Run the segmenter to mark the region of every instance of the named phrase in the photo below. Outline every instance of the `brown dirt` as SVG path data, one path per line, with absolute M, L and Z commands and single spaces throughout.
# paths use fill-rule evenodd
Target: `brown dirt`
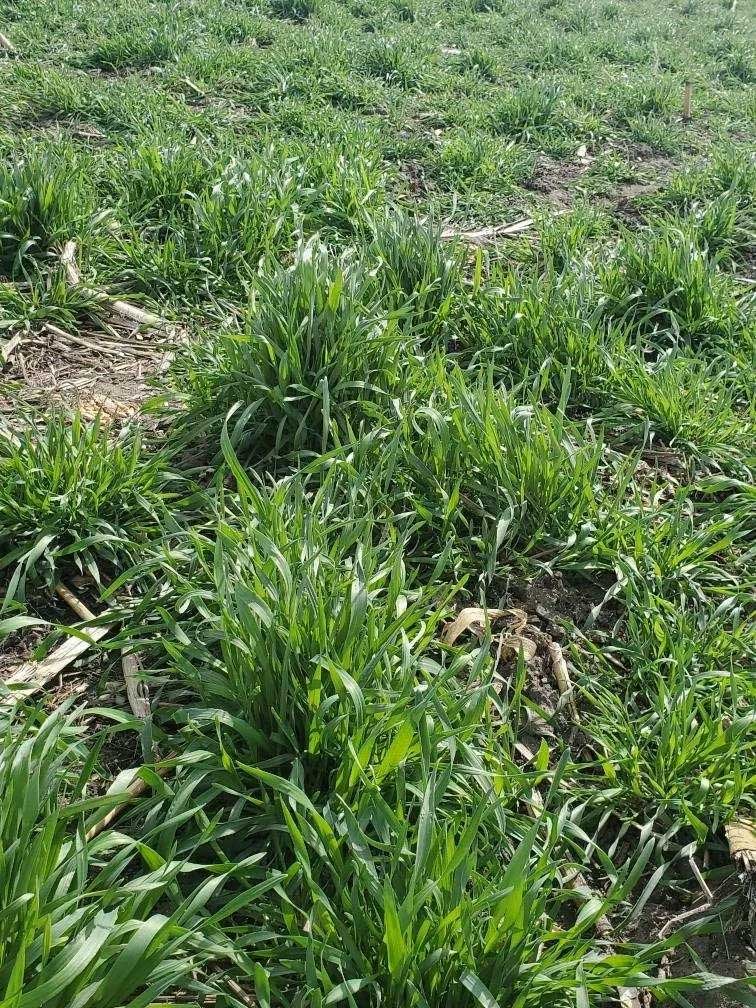
M 21 406 L 44 408 L 55 404 L 79 407 L 85 415 L 103 414 L 114 421 L 125 419 L 134 414 L 151 394 L 151 376 L 163 366 L 164 350 L 152 337 L 141 334 L 134 328 L 121 327 L 106 333 L 89 324 L 69 333 L 45 327 L 22 335 L 21 341 L 10 354 L 1 374 L 4 384 L 0 389 L 0 413 L 12 414 Z
M 66 116 L 62 114 L 47 113 L 31 121 L 30 125 L 34 130 L 56 137 L 66 136 L 93 145 L 102 145 L 108 143 L 108 138 L 98 127 L 91 123 Z
M 588 166 L 584 160 L 576 157 L 557 160 L 542 153 L 537 159 L 532 177 L 523 183 L 524 187 L 534 192 L 546 195 L 555 206 L 564 209 L 570 208 L 572 202 L 572 185 L 586 170 Z
M 686 945 L 680 946 L 662 960 L 662 970 L 669 979 L 691 976 L 702 968 L 715 975 L 739 979 L 751 976 L 747 967 L 756 957 L 751 928 L 746 919 L 744 901 L 739 901 L 734 908 L 724 911 L 719 919 L 721 933 L 690 935 Z M 648 942 L 655 940 L 659 930 L 668 920 L 701 900 L 697 887 L 691 893 L 691 900 L 684 902 L 671 897 L 665 902 L 647 905 L 637 925 L 628 937 L 635 941 Z M 685 996 L 695 1008 L 731 1008 L 740 1003 L 724 989 L 718 990 L 687 992 Z M 728 883 L 726 896 L 735 895 L 735 888 Z M 652 1000 L 648 1003 L 654 1006 L 657 1002 Z
M 424 167 L 419 162 L 412 160 L 408 160 L 399 166 L 399 176 L 411 197 L 417 200 L 422 200 L 426 198 L 432 185 L 427 178 Z
M 622 154 L 641 176 L 641 180 L 618 185 L 614 195 L 614 210 L 619 216 L 632 221 L 638 218 L 639 214 L 634 202 L 637 198 L 652 195 L 663 187 L 669 177 L 679 166 L 671 159 L 660 155 L 647 145 L 641 144 L 625 144 L 622 149 Z

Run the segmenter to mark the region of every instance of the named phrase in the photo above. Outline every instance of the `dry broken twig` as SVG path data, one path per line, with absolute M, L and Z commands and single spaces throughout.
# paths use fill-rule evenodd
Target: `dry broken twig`
M 26 662 L 2 684 L 9 691 L 0 698 L 0 703 L 7 704 L 14 703 L 17 698 L 30 696 L 38 691 L 95 643 L 105 636 L 110 630 L 109 626 L 81 626 L 76 629 L 86 634 L 86 639 L 76 636 L 71 636 L 41 660 Z M 97 618 L 66 585 L 61 582 L 55 586 L 55 592 L 85 624 Z
M 441 234 L 441 239 L 446 240 L 459 238 L 472 244 L 481 245 L 486 244 L 500 237 L 507 237 L 519 234 L 529 229 L 534 223 L 532 218 L 524 218 L 510 224 L 494 225 L 481 228 L 464 230 L 453 227 L 446 227 Z
M 122 669 L 129 706 L 136 717 L 142 720 L 149 718 L 151 714 L 151 710 L 148 690 L 146 685 L 139 675 L 139 660 L 136 654 L 122 651 Z
M 250 1008 L 257 1008 L 257 1002 L 235 981 L 231 977 L 227 977 L 226 982 L 230 990 L 242 1003 Z
M 154 329 L 169 329 L 169 323 L 163 318 L 125 301 L 110 298 L 106 293 L 88 288 L 82 288 L 86 294 L 100 301 L 108 304 L 115 313 L 140 325 Z M 81 274 L 76 261 L 77 246 L 75 241 L 69 240 L 64 245 L 60 255 L 60 260 L 65 270 L 68 281 L 71 286 L 81 286 Z
M 576 725 L 580 724 L 580 718 L 573 687 L 568 668 L 561 646 L 556 641 L 550 641 L 547 645 L 553 673 L 561 696 L 565 699 L 572 720 Z
M 125 777 L 133 773 L 133 778 L 125 789 L 125 800 L 107 813 L 104 817 L 93 825 L 86 833 L 86 839 L 91 840 L 106 829 L 120 816 L 127 806 L 147 792 L 150 786 L 143 778 L 138 776 L 141 768 L 136 768 L 132 771 L 125 771 L 117 777 L 109 789 L 111 794 L 118 783 L 119 777 Z M 161 778 L 165 777 L 173 767 L 169 764 L 151 768 Z M 174 753 L 166 759 L 173 759 Z
M 138 677 L 139 664 L 138 657 L 132 653 L 128 653 L 124 650 L 122 654 L 122 668 L 128 701 L 131 709 L 135 716 L 143 720 L 149 717 L 151 713 L 149 698 L 146 685 Z M 54 589 L 56 593 L 82 620 L 91 621 L 97 618 L 63 582 L 59 582 Z
M 22 339 L 20 334 L 15 334 L 5 341 L 4 341 L 0 347 L 0 364 L 6 364 L 11 358 L 14 352 L 20 344 Z
M 692 855 L 687 859 L 692 872 L 698 883 L 704 898 L 704 902 L 668 919 L 658 931 L 658 936 L 661 940 L 679 924 L 712 908 L 714 904 L 714 897 Z
M 38 691 L 95 643 L 105 636 L 110 630 L 109 626 L 84 627 L 77 627 L 77 631 L 87 633 L 87 639 L 71 636 L 40 661 L 30 661 L 19 667 L 3 684 L 8 691 L 0 699 L 1 704 L 13 704 L 17 698 L 30 696 Z
M 0 32 L 0 48 L 4 49 L 9 53 L 13 55 L 18 55 L 18 51 L 8 37 L 4 34 Z
M 64 602 L 84 621 L 93 621 L 96 617 L 94 613 L 62 582 L 58 582 L 55 587 L 55 594 Z
M 75 241 L 69 240 L 64 245 L 60 255 L 60 261 L 64 268 L 68 282 L 72 286 L 78 286 L 81 281 L 81 275 L 76 262 L 76 251 L 77 247 Z

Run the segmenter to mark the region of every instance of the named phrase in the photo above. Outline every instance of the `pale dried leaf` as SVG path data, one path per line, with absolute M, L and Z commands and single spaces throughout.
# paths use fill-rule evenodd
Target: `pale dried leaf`
M 442 638 L 445 644 L 453 645 L 460 635 L 473 626 L 481 627 L 485 626 L 487 619 L 490 624 L 508 614 L 507 610 L 491 609 L 486 610 L 479 607 L 467 607 L 460 612 L 451 624 L 446 627 Z
M 537 650 L 537 645 L 533 640 L 520 634 L 510 634 L 502 637 L 502 657 L 506 658 L 512 655 L 516 657 L 521 653 L 525 662 L 529 663 L 535 658 Z
M 20 697 L 27 697 L 37 692 L 50 680 L 86 651 L 94 643 L 106 635 L 111 627 L 98 626 L 96 627 L 80 627 L 88 636 L 90 640 L 84 640 L 78 637 L 70 637 L 39 662 L 27 662 L 16 670 L 3 684 L 8 689 L 17 687 L 0 697 L 0 704 L 12 704 Z
M 756 862 L 756 819 L 738 819 L 725 826 L 725 834 L 727 838 L 731 854 L 734 858 L 742 854 L 750 855 L 750 859 Z
M 484 628 L 487 621 L 491 624 L 505 617 L 511 617 L 515 622 L 515 630 L 520 631 L 527 621 L 527 614 L 522 609 L 485 609 L 478 607 L 467 607 L 460 612 L 451 624 L 446 627 L 442 639 L 448 645 L 454 644 L 458 637 L 467 630 L 474 627 Z

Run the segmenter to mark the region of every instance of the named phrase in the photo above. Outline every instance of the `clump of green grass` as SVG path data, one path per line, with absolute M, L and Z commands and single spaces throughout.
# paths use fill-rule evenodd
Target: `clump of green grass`
M 410 23 L 416 22 L 417 18 L 417 11 L 415 5 L 409 0 L 392 0 L 391 6 L 398 20 Z
M 495 13 L 500 11 L 503 4 L 503 0 L 469 0 L 469 6 L 472 13 L 479 14 Z
M 607 786 L 617 793 L 618 798 L 644 815 L 651 809 L 660 829 L 673 822 L 681 822 L 702 842 L 737 812 L 748 794 L 748 776 L 741 768 L 751 765 L 756 757 L 746 712 L 755 697 L 744 680 L 732 679 L 713 670 L 692 677 L 686 668 L 669 668 L 670 651 L 664 653 L 662 670 L 649 668 L 641 688 L 609 690 L 596 681 L 592 684 L 594 712 L 587 729 L 601 751 Z M 656 607 L 645 613 L 660 624 L 666 617 L 657 600 Z
M 196 257 L 208 260 L 222 284 L 242 292 L 255 275 L 260 260 L 293 244 L 292 239 L 296 226 L 296 186 L 290 173 L 282 170 L 273 159 L 254 158 L 243 162 L 231 161 L 211 189 L 205 189 L 192 201 L 190 242 L 196 243 Z
M 112 194 L 119 200 L 125 218 L 140 223 L 161 223 L 166 229 L 170 223 L 191 220 L 192 201 L 212 188 L 222 170 L 217 161 L 203 152 L 181 144 L 163 147 L 150 143 L 143 143 L 134 148 L 118 148 L 121 160 L 117 187 Z
M 631 593 L 647 589 L 660 598 L 682 607 L 692 604 L 710 606 L 717 600 L 730 597 L 745 598 L 741 586 L 747 560 L 748 524 L 731 512 L 726 504 L 706 510 L 696 506 L 692 490 L 686 487 L 676 492 L 668 502 L 662 503 L 666 488 L 661 483 L 650 480 L 642 487 L 636 485 L 620 507 L 606 514 L 604 535 L 597 537 L 594 548 L 597 559 L 610 562 L 618 573 L 618 585 L 627 585 Z M 656 506 L 649 509 L 648 500 L 656 501 Z
M 683 230 L 666 227 L 624 239 L 613 262 L 602 270 L 602 282 L 607 298 L 607 312 L 613 318 L 645 335 L 656 333 L 682 339 L 695 348 L 717 340 L 739 341 L 743 332 L 743 318 L 729 280 L 718 272 L 707 256 Z
M 630 117 L 626 120 L 629 136 L 638 143 L 646 144 L 656 150 L 667 153 L 672 153 L 679 149 L 682 139 L 680 132 L 669 124 L 649 114 Z
M 687 457 L 704 465 L 727 468 L 744 466 L 754 434 L 752 418 L 748 417 L 746 402 L 738 400 L 736 390 L 717 378 L 722 373 L 723 361 L 715 359 L 708 361 L 673 351 L 652 362 L 645 362 L 635 350 L 626 349 L 613 360 L 613 372 L 609 384 L 612 400 L 637 411 L 652 438 L 659 438 L 663 445 L 681 449 Z M 618 412 L 616 404 L 611 412 Z
M 303 227 L 306 237 L 321 231 L 325 239 L 338 241 L 345 239 L 365 241 L 371 233 L 373 220 L 385 212 L 387 201 L 386 191 L 387 187 L 386 168 L 374 151 L 361 151 L 363 146 L 369 147 L 370 139 L 359 132 L 349 140 L 335 143 L 327 139 L 314 150 L 306 148 L 297 152 L 300 171 L 297 199 L 303 215 Z
M 139 70 L 163 64 L 176 57 L 181 40 L 181 36 L 167 20 L 165 24 L 132 26 L 127 30 L 106 38 L 79 61 L 81 66 L 114 71 Z
M 513 141 L 507 144 L 484 133 L 464 129 L 450 132 L 439 147 L 433 161 L 432 172 L 447 187 L 456 191 L 487 192 L 515 191 L 518 184 L 532 176 L 534 159 L 531 153 L 524 146 Z
M 517 136 L 527 135 L 533 131 L 549 126 L 553 121 L 560 95 L 559 87 L 549 85 L 535 84 L 521 88 L 506 95 L 494 103 L 490 116 L 491 126 L 497 132 Z
M 544 72 L 584 62 L 586 58 L 584 47 L 577 41 L 561 32 L 552 35 L 540 36 L 537 43 L 534 39 L 532 44 L 526 47 L 519 57 L 523 67 L 536 72 Z
M 167 776 L 141 772 L 156 796 L 143 798 L 93 843 L 84 834 L 112 799 L 100 800 L 96 763 L 68 733 L 5 739 L 0 996 L 8 1008 L 208 1000 L 284 1008 L 587 1008 L 617 1000 L 617 983 L 684 1003 L 697 980 L 656 981 L 657 958 L 684 940 L 687 929 L 665 944 L 642 932 L 626 943 L 660 879 L 686 899 L 672 864 L 695 844 L 715 855 L 704 870 L 718 896 L 729 867 L 719 826 L 753 810 L 751 246 L 756 177 L 744 4 L 658 6 L 604 0 L 210 0 L 183 4 L 167 18 L 146 1 L 87 0 L 84 12 L 48 0 L 13 0 L 8 30 L 22 58 L 0 57 L 5 123 L 0 129 L 3 335 L 24 331 L 10 361 L 14 380 L 42 343 L 45 320 L 74 327 L 96 307 L 58 269 L 58 245 L 77 240 L 86 283 L 127 299 L 142 291 L 196 339 L 158 382 L 168 404 L 171 466 L 210 462 L 192 499 L 174 495 L 164 454 L 142 445 L 132 466 L 130 435 L 101 432 L 72 446 L 67 421 L 48 454 L 42 425 L 0 453 L 0 526 L 13 596 L 31 575 L 51 582 L 78 566 L 110 581 L 119 603 L 119 635 L 105 644 L 140 652 L 157 745 L 179 754 Z M 524 606 L 539 652 L 529 666 L 505 640 L 520 617 L 511 610 L 449 645 L 441 624 L 453 596 L 463 605 Z M 552 709 L 536 682 L 557 633 L 572 667 L 586 746 L 568 752 L 565 700 Z M 31 590 L 7 599 L 0 636 L 26 651 L 38 627 Z M 439 234 L 533 218 L 520 236 L 480 244 Z M 104 942 L 67 985 L 39 987 Z M 679 123 L 685 79 L 695 70 L 691 124 Z M 687 927 L 715 929 L 727 903 Z M 52 750 L 62 778 L 35 773 Z M 544 733 L 534 758 L 523 764 L 532 729 Z M 572 617 L 592 632 L 570 649 Z M 614 951 L 596 917 L 610 912 Z
M 494 271 L 491 286 L 484 288 L 469 302 L 467 319 L 459 328 L 460 357 L 472 367 L 486 363 L 504 383 L 522 383 L 535 388 L 541 401 L 553 405 L 559 403 L 565 390 L 573 401 L 590 407 L 601 402 L 608 369 L 607 350 L 613 340 L 602 320 L 600 293 L 591 267 L 569 258 L 582 242 L 578 221 L 574 227 L 545 227 L 542 240 L 547 273 L 533 276 L 520 276 L 507 270 Z M 599 221 L 583 220 L 586 227 L 600 226 Z
M 749 48 L 741 44 L 734 44 L 720 59 L 720 76 L 727 81 L 735 81 L 747 85 L 753 84 L 756 80 L 756 68 Z
M 395 84 L 404 89 L 409 89 L 418 85 L 422 76 L 421 69 L 412 52 L 398 42 L 392 41 L 376 40 L 365 51 L 363 57 L 363 64 L 365 71 L 369 74 L 380 78 L 391 84 Z
M 216 538 L 194 534 L 177 541 L 167 564 L 157 557 L 163 583 L 161 596 L 190 598 L 179 639 L 172 639 L 173 619 L 166 614 L 166 630 L 159 635 L 170 656 L 169 683 L 191 689 L 205 709 L 227 711 L 237 738 L 235 749 L 244 751 L 248 762 L 274 758 L 280 763 L 299 762 L 311 795 L 336 788 L 344 794 L 356 784 L 357 752 L 364 770 L 395 733 L 400 720 L 393 708 L 412 695 L 422 659 L 443 615 L 443 603 L 434 613 L 431 598 L 413 587 L 402 562 L 402 542 L 389 525 L 381 526 L 366 510 L 361 493 L 352 501 L 344 491 L 357 486 L 353 477 L 344 482 L 337 468 L 320 486 L 297 477 L 268 489 L 247 477 L 226 440 L 225 455 L 236 478 L 239 502 L 221 515 Z M 408 639 L 413 641 L 412 656 L 404 648 Z M 191 624 L 192 641 L 185 636 Z
M 57 244 L 86 234 L 97 220 L 95 197 L 91 176 L 92 160 L 73 146 L 61 144 L 55 147 L 44 145 L 30 146 L 22 156 L 0 164 L 0 262 L 4 270 L 12 272 L 20 270 L 31 256 L 48 254 Z
M 703 249 L 715 262 L 726 265 L 747 254 L 752 242 L 752 232 L 748 226 L 744 209 L 741 200 L 731 192 L 727 192 L 699 206 L 694 206 L 684 221 L 697 245 Z
M 681 96 L 670 79 L 655 79 L 651 78 L 630 86 L 626 85 L 616 91 L 615 114 L 627 123 L 649 116 L 667 116 L 676 108 L 680 106 Z
M 605 461 L 602 440 L 590 438 L 565 418 L 560 408 L 555 414 L 535 403 L 522 404 L 494 384 L 490 375 L 467 381 L 458 369 L 446 378 L 438 367 L 427 376 L 428 389 L 435 385 L 426 402 L 416 402 L 406 418 L 405 448 L 397 472 L 407 505 L 424 522 L 435 541 L 443 543 L 451 536 L 464 548 L 479 553 L 492 574 L 503 550 L 521 557 L 557 557 L 564 548 L 577 555 L 591 537 L 588 531 L 600 514 L 599 474 Z
M 576 204 L 570 211 L 558 217 L 545 219 L 541 227 L 540 242 L 540 252 L 547 269 L 560 273 L 575 267 L 577 261 L 598 247 L 597 240 L 606 235 L 610 229 L 612 219 L 603 211 L 586 202 Z
M 119 195 L 124 215 L 133 221 L 131 229 L 121 229 L 102 245 L 103 257 L 111 259 L 110 270 L 122 269 L 137 288 L 152 293 L 172 290 L 186 297 L 193 288 L 196 296 L 245 297 L 262 264 L 293 252 L 300 235 L 351 236 L 366 234 L 385 201 L 385 178 L 375 157 L 347 157 L 343 146 L 324 142 L 307 155 L 297 147 L 274 145 L 258 155 L 236 156 L 230 150 L 226 156 L 211 155 L 178 145 L 164 149 L 148 143 L 122 155 L 123 172 Z
M 464 52 L 460 60 L 460 66 L 464 69 L 477 75 L 482 79 L 493 82 L 497 80 L 498 74 L 498 68 L 495 58 L 491 53 L 484 49 L 471 49 Z
M 299 23 L 305 22 L 317 12 L 318 7 L 317 0 L 269 0 L 269 8 L 271 12 L 275 17 Z
M 443 241 L 437 228 L 391 212 L 375 222 L 372 242 L 366 247 L 366 259 L 375 263 L 375 270 L 384 292 L 385 302 L 391 309 L 407 336 L 407 345 L 416 345 L 418 349 L 430 347 L 443 341 L 452 326 L 451 321 L 460 313 L 460 303 L 466 301 L 464 252 L 460 247 Z
M 65 708 L 43 718 L 21 711 L 15 723 L 12 708 L 6 713 L 0 759 L 0 853 L 5 869 L 0 887 L 0 938 L 6 953 L 0 966 L 0 983 L 6 995 L 30 1005 L 44 1004 L 59 1008 L 95 998 L 105 1008 L 157 998 L 179 986 L 186 990 L 208 990 L 208 985 L 195 978 L 228 945 L 209 905 L 235 868 L 225 864 L 210 886 L 205 878 L 196 888 L 185 893 L 180 876 L 197 843 L 190 843 L 183 858 L 170 851 L 157 853 L 159 830 L 146 830 L 138 839 L 108 830 L 89 838 L 85 832 L 125 798 L 123 782 L 108 795 L 93 796 L 99 746 L 88 754 Z
M 298 188 L 297 162 L 280 158 L 274 150 L 247 158 L 214 158 L 183 147 L 159 148 L 148 143 L 123 157 L 123 184 L 119 191 L 124 213 L 134 222 L 131 228 L 118 231 L 102 246 L 103 258 L 110 258 L 109 270 L 121 269 L 126 276 L 133 276 L 132 287 L 156 294 L 171 291 L 208 297 L 215 293 L 243 297 L 262 261 L 293 247 L 300 216 L 296 203 Z
M 216 446 L 225 415 L 235 406 L 241 407 L 235 422 L 234 442 L 245 456 L 261 459 L 303 450 L 325 449 L 350 431 L 370 400 L 387 396 L 397 381 L 401 346 L 394 321 L 386 317 L 373 299 L 374 279 L 348 255 L 339 260 L 314 238 L 300 247 L 292 266 L 255 282 L 254 298 L 242 331 L 212 335 L 182 352 L 175 373 L 175 389 L 185 408 L 177 416 L 178 429 L 195 443 L 209 436 Z
M 688 211 L 696 205 L 704 206 L 708 201 L 726 196 L 735 197 L 743 210 L 747 209 L 756 193 L 756 166 L 748 155 L 735 148 L 724 146 L 713 154 L 711 161 L 704 167 L 693 168 L 673 174 L 665 187 L 648 202 L 652 209 L 670 209 Z
M 309 992 L 320 1001 L 338 1003 L 344 995 L 361 995 L 366 1005 L 377 1005 L 388 996 L 395 1005 L 480 1005 L 526 1003 L 542 1008 L 563 1001 L 564 991 L 581 990 L 586 998 L 607 998 L 615 984 L 631 985 L 647 973 L 654 957 L 673 943 L 659 943 L 642 963 L 638 955 L 613 965 L 603 952 L 585 956 L 597 918 L 623 898 L 648 862 L 650 848 L 616 877 L 607 898 L 585 901 L 577 896 L 578 914 L 566 927 L 557 873 L 571 862 L 561 849 L 568 832 L 554 819 L 546 835 L 542 822 L 531 823 L 508 813 L 496 795 L 479 796 L 465 759 L 476 759 L 468 747 L 457 763 L 453 754 L 444 770 L 430 770 L 418 787 L 398 778 L 389 802 L 376 789 L 363 789 L 354 810 L 332 805 L 320 813 L 299 786 L 269 773 L 264 780 L 273 794 L 287 797 L 286 830 L 296 839 L 285 891 L 286 903 L 298 909 L 288 915 L 287 942 L 305 946 L 308 970 L 291 961 L 289 977 L 267 962 L 271 984 L 277 984 L 284 1002 L 287 989 Z M 491 757 L 504 787 L 508 773 Z M 657 982 L 652 985 L 662 994 L 676 986 Z M 418 741 L 425 760 L 430 752 L 422 736 Z M 248 767 L 248 775 L 259 779 L 263 775 Z M 449 779 L 455 769 L 461 780 Z
M 275 42 L 275 32 L 273 27 L 263 15 L 246 14 L 236 10 L 226 15 L 214 20 L 213 25 L 215 32 L 226 42 L 230 44 L 248 43 L 252 42 L 260 48 L 267 48 Z
M 0 284 L 0 330 L 12 330 L 34 326 L 49 321 L 64 327 L 75 327 L 85 318 L 102 316 L 102 305 L 96 294 L 80 287 L 72 287 L 68 282 L 63 267 L 46 268 L 30 260 L 24 267 L 25 281 L 21 284 Z
M 98 420 L 87 422 L 78 414 L 52 413 L 46 418 L 44 426 L 28 425 L 18 435 L 6 430 L 0 436 L 0 565 L 13 571 L 5 598 L 24 598 L 26 582 L 30 575 L 51 583 L 61 567 L 72 565 L 100 580 L 101 564 L 116 566 L 133 556 L 138 546 L 166 517 L 170 491 L 164 455 L 145 450 L 138 428 L 128 426 L 118 433 L 102 426 Z

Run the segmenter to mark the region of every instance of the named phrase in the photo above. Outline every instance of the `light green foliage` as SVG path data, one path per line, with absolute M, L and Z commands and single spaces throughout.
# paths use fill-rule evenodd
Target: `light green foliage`
M 50 592 L 62 578 L 114 625 L 39 703 L 54 707 L 61 687 L 120 688 L 122 649 L 137 651 L 152 705 L 146 725 L 119 705 L 78 713 L 4 704 L 0 765 L 0 1008 L 151 1008 L 159 1003 L 244 1008 L 600 1008 L 635 986 L 655 1002 L 691 1006 L 703 989 L 753 1005 L 753 982 L 718 976 L 693 934 L 736 930 L 742 906 L 722 827 L 755 811 L 754 654 L 754 308 L 753 15 L 745 3 L 578 0 L 264 0 L 82 0 L 0 0 L 0 26 L 19 54 L 0 53 L 0 409 L 0 670 L 47 653 L 62 632 Z M 139 417 L 109 427 L 54 408 L 31 414 L 28 385 L 57 394 L 48 322 L 92 340 L 114 323 L 105 294 L 150 306 L 184 335 Z M 95 836 L 89 830 L 123 799 L 124 777 L 105 795 L 114 762 L 127 767 L 134 737 L 168 757 L 139 771 L 146 789 Z M 693 857 L 716 898 L 661 941 L 649 927 L 691 907 Z M 582 723 L 570 726 L 572 704 L 557 695 L 548 635 L 562 642 Z M 484 613 L 453 640 L 443 631 L 459 609 L 481 605 Z M 72 240 L 83 282 L 71 285 L 60 256 Z
M 166 516 L 171 498 L 170 478 L 164 468 L 166 460 L 159 454 L 143 452 L 139 430 L 127 428 L 116 434 L 96 421 L 87 422 L 80 414 L 52 413 L 43 425 L 31 425 L 18 436 L 9 430 L 0 433 L 0 563 L 14 572 L 7 593 L 23 598 L 25 582 L 31 573 L 52 581 L 60 563 L 74 564 L 99 580 L 99 563 L 124 564 L 136 545 L 155 531 Z
M 188 860 L 159 854 L 152 829 L 132 838 L 108 830 L 88 839 L 87 829 L 100 821 L 127 797 L 124 782 L 109 795 L 91 796 L 97 750 L 87 753 L 80 740 L 82 734 L 61 711 L 36 724 L 34 715 L 25 716 L 11 728 L 6 707 L 3 743 L 0 753 L 0 854 L 2 865 L 0 986 L 5 1004 L 40 1008 L 44 1005 L 67 1008 L 74 1004 L 96 1004 L 106 1008 L 145 1003 L 178 985 L 202 991 L 192 976 L 212 955 L 213 943 L 199 934 L 198 924 L 216 939 L 219 932 L 208 906 L 234 868 L 218 864 L 215 876 L 183 894 L 180 876 Z

